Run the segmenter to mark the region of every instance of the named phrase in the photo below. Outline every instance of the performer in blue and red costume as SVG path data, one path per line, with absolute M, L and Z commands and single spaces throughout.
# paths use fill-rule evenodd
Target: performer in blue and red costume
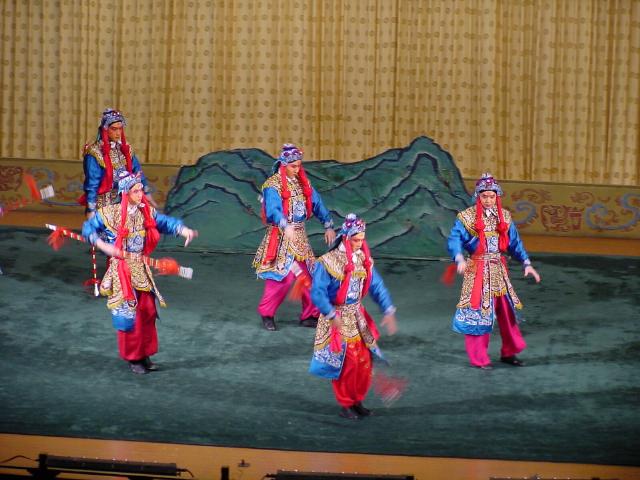
M 501 203 L 502 189 L 491 174 L 485 173 L 476 183 L 474 195 L 475 204 L 458 214 L 447 243 L 449 254 L 456 263 L 457 273 L 464 275 L 461 294 L 453 320 L 453 331 L 465 335 L 465 346 L 471 365 L 482 369 L 493 368 L 487 352 L 491 332 L 497 320 L 502 340 L 501 361 L 514 366 L 523 366 L 524 362 L 516 356 L 527 347 L 519 328 L 516 311 L 521 309 L 522 305 L 510 281 L 505 254 L 510 255 L 523 265 L 524 276 L 531 276 L 540 283 L 540 276 L 533 267 L 509 211 L 503 208 Z M 471 256 L 465 260 L 464 250 Z
M 126 125 L 126 119 L 120 111 L 108 108 L 103 112 L 96 139 L 93 143 L 85 145 L 83 153 L 83 165 L 85 177 L 84 184 L 84 195 L 79 199 L 79 203 L 85 206 L 85 212 L 90 219 L 97 209 L 121 201 L 118 192 L 118 179 L 123 171 L 130 173 L 139 173 L 146 193 L 147 201 L 156 206 L 148 194 L 149 190 L 140 163 L 131 146 L 127 143 L 124 129 Z
M 265 280 L 264 291 L 257 310 L 261 317 L 264 328 L 270 331 L 276 331 L 275 314 L 295 281 L 302 307 L 300 326 L 313 327 L 317 325 L 318 312 L 309 297 L 310 275 L 315 261 L 315 257 L 306 233 L 305 222 L 315 215 L 325 228 L 324 238 L 328 246 L 335 240 L 332 216 L 323 203 L 320 195 L 311 185 L 302 166 L 303 151 L 292 144 L 284 144 L 278 158 L 274 163 L 272 174 L 265 182 L 262 187 L 263 220 L 267 226 L 265 235 L 256 253 L 253 262 L 258 278 Z
M 318 259 L 313 276 L 311 295 L 313 301 L 321 313 L 317 326 L 310 372 L 323 378 L 331 379 L 336 400 L 341 407 L 340 416 L 350 419 L 357 419 L 370 415 L 371 411 L 362 404 L 371 386 L 373 373 L 372 357 L 384 359 L 377 343 L 379 333 L 374 321 L 360 301 L 369 293 L 384 315 L 381 325 L 385 327 L 390 335 L 397 331 L 394 305 L 381 277 L 375 268 L 365 238 L 366 223 L 351 212 L 346 218 L 332 249 Z
M 121 357 L 128 362 L 133 373 L 144 374 L 157 368 L 150 358 L 158 351 L 156 324 L 157 312 L 155 302 L 157 298 L 161 306 L 167 306 L 156 285 L 150 266 L 143 262 L 144 257 L 150 255 L 158 243 L 160 233 L 184 236 L 186 246 L 198 233 L 183 225 L 181 220 L 158 213 L 148 202 L 144 194 L 141 175 L 121 172 L 118 181 L 118 187 L 122 200 L 118 203 L 99 208 L 95 214 L 83 224 L 82 235 L 92 244 L 99 248 L 110 257 L 109 265 L 100 285 L 100 293 L 108 297 L 107 308 L 111 310 L 113 327 L 117 329 L 119 353 Z

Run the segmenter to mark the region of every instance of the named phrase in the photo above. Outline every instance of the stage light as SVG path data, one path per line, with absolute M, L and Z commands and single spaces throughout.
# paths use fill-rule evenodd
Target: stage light
M 279 470 L 275 475 L 271 475 L 268 477 L 278 480 L 362 480 L 414 480 L 414 475 L 389 475 L 367 474 L 343 473 L 319 472 L 282 471 Z
M 156 475 L 163 476 L 179 476 L 180 471 L 186 471 L 183 469 L 179 469 L 175 463 L 169 463 L 143 462 L 123 460 L 90 458 L 80 457 L 67 457 L 44 454 L 39 454 L 39 464 L 41 469 L 45 468 L 63 471 L 77 470 L 97 472 L 105 472 L 120 473 L 128 475 L 141 475 L 152 476 Z

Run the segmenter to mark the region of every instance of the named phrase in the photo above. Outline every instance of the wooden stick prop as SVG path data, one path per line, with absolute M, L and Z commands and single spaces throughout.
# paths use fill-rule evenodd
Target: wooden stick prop
M 84 285 L 89 287 L 93 285 L 94 296 L 99 297 L 99 285 L 101 281 L 97 277 L 96 247 L 92 244 L 90 251 L 91 258 L 92 262 L 92 277 L 84 282 Z
M 186 279 L 192 279 L 193 273 L 193 269 L 189 267 L 180 266 L 175 259 L 168 257 L 157 259 L 141 255 L 140 257 L 142 262 L 156 269 L 159 275 L 176 275 Z M 64 227 L 48 224 L 45 226 L 54 232 L 48 236 L 48 244 L 55 250 L 60 249 L 64 242 L 65 238 L 70 238 L 77 241 L 87 243 L 83 237 L 75 232 Z M 125 258 L 131 254 L 125 253 Z

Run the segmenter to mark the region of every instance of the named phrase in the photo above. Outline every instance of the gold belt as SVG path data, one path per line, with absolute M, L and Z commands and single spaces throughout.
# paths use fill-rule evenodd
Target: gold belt
M 304 230 L 305 228 L 305 224 L 302 222 L 291 222 L 293 223 L 288 223 L 288 226 L 290 226 L 294 228 L 296 230 Z
M 125 252 L 124 254 L 124 258 L 130 261 L 135 262 L 142 262 L 143 260 L 143 255 L 140 253 L 129 252 Z
M 493 263 L 498 263 L 501 261 L 502 255 L 501 253 L 484 253 L 486 254 L 477 255 L 473 255 L 471 258 L 476 261 L 487 261 Z

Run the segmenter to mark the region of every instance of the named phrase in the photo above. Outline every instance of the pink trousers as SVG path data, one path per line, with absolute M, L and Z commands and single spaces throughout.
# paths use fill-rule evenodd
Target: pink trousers
M 513 310 L 506 296 L 494 297 L 494 307 L 502 342 L 500 357 L 508 357 L 516 355 L 526 348 L 526 344 L 519 329 Z M 491 364 L 488 352 L 490 333 L 482 335 L 465 335 L 465 346 L 470 362 L 472 366 L 486 366 Z
M 265 281 L 264 291 L 257 310 L 261 316 L 266 316 L 275 317 L 276 312 L 284 300 L 291 287 L 294 283 L 296 278 L 293 272 L 290 271 L 288 275 L 281 281 L 277 281 L 269 279 Z M 319 317 L 319 311 L 313 304 L 310 297 L 310 293 L 308 288 L 304 288 L 302 294 L 302 309 L 300 321 L 310 317 Z M 310 276 L 305 262 L 296 261 L 300 268 Z

